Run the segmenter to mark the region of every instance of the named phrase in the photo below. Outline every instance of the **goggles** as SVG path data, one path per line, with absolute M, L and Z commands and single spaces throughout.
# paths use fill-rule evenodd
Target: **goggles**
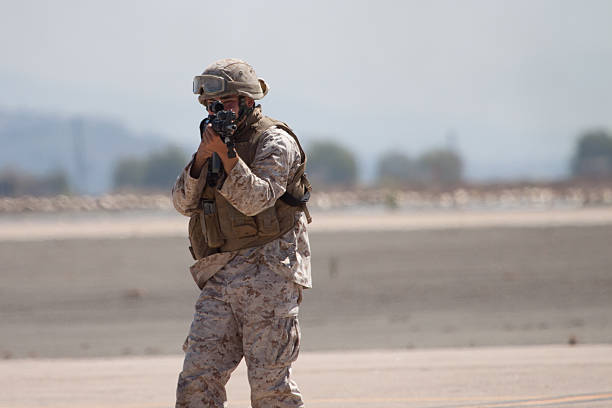
M 204 93 L 206 94 L 213 95 L 221 93 L 225 91 L 226 87 L 226 80 L 221 77 L 213 75 L 200 75 L 194 77 L 193 84 L 193 93 L 196 94 Z
M 239 93 L 236 91 L 244 91 L 256 93 L 261 93 L 261 87 L 259 83 L 229 81 L 222 77 L 214 75 L 199 75 L 194 77 L 193 84 L 193 94 L 201 94 L 213 96 L 225 93 Z

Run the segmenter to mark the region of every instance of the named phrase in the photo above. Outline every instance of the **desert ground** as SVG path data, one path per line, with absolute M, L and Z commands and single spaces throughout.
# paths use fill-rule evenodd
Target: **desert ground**
M 311 230 L 314 288 L 306 291 L 301 313 L 303 353 L 293 369 L 309 407 L 517 408 L 522 407 L 608 407 L 612 400 L 612 208 L 594 208 L 579 210 L 350 214 L 316 214 Z M 0 216 L 0 363 L 0 408 L 67 407 L 90 408 L 158 408 L 172 406 L 174 389 L 181 362 L 181 351 L 198 291 L 187 270 L 190 263 L 184 219 L 174 214 L 124 213 L 80 214 Z M 228 384 L 230 407 L 249 407 L 248 385 L 243 361 Z
M 293 372 L 303 394 L 306 406 L 316 408 L 522 408 L 526 407 L 551 408 L 609 408 L 612 403 L 612 346 L 583 345 L 578 347 L 562 346 L 537 346 L 439 349 L 348 351 L 338 352 L 304 352 L 294 365 Z M 173 406 L 177 374 L 181 367 L 180 355 L 168 356 L 142 356 L 76 359 L 19 359 L 0 362 L 0 408 L 166 408 Z M 243 361 L 233 374 L 227 386 L 229 406 L 233 408 L 248 408 L 250 403 L 246 368 Z
M 306 291 L 302 308 L 303 350 L 405 349 L 583 343 L 612 344 L 612 210 L 596 209 L 590 212 L 559 212 L 462 214 L 458 213 L 360 216 L 322 215 L 315 218 L 311 234 L 314 288 Z M 180 354 L 198 291 L 187 270 L 191 262 L 184 233 L 184 219 L 179 217 L 123 214 L 119 216 L 65 216 L 61 219 L 15 218 L 0 220 L 0 256 L 2 260 L 0 288 L 0 356 L 7 358 L 40 357 L 92 357 L 134 355 Z

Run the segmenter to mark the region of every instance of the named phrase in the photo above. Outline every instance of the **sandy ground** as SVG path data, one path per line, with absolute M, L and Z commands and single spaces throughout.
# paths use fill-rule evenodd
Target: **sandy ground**
M 309 407 L 413 407 L 424 408 L 611 407 L 612 401 L 612 218 L 610 209 L 595 210 L 518 213 L 453 213 L 364 217 L 321 215 L 312 230 L 314 289 L 306 291 L 300 319 L 303 331 L 303 352 L 294 370 Z M 0 218 L 0 358 L 0 408 L 65 407 L 94 408 L 155 408 L 172 406 L 174 389 L 181 362 L 181 345 L 186 335 L 198 291 L 188 273 L 189 258 L 183 220 L 179 217 L 124 214 L 91 217 L 77 214 L 56 218 L 36 216 Z M 245 366 L 241 365 L 229 383 L 231 407 L 249 407 Z
M 592 207 L 577 209 L 554 209 L 502 211 L 429 211 L 405 213 L 373 212 L 362 210 L 358 213 L 352 212 L 319 213 L 314 215 L 314 221 L 308 228 L 313 232 L 396 231 L 441 230 L 492 227 L 524 227 L 606 225 L 612 225 L 612 207 Z M 7 215 L 0 216 L 0 241 L 30 241 L 34 240 L 92 238 L 160 237 L 184 237 L 188 219 L 175 213 L 158 213 L 126 212 L 124 213 L 61 213 L 54 215 L 39 214 Z
M 539 346 L 535 347 L 418 350 L 408 351 L 377 351 L 326 353 L 315 352 L 303 353 L 294 366 L 294 376 L 300 385 L 307 407 L 334 408 L 362 407 L 463 408 L 571 407 L 578 408 L 603 408 L 612 406 L 612 346 Z M 0 362 L 0 408 L 63 408 L 67 407 L 90 408 L 167 408 L 173 406 L 176 380 L 182 362 L 179 356 L 131 357 L 106 359 L 14 360 Z M 245 366 L 241 363 L 228 384 L 229 407 L 249 408 L 249 393 Z
M 502 226 L 488 225 L 467 228 L 370 231 L 361 229 L 330 231 L 313 229 L 312 235 L 314 289 L 306 291 L 301 314 L 305 351 L 385 348 L 402 349 L 438 347 L 588 343 L 612 343 L 612 224 L 567 226 L 565 225 Z M 188 329 L 198 292 L 186 268 L 191 262 L 185 236 L 139 237 L 125 238 L 78 238 L 14 240 L 0 241 L 0 356 L 7 358 L 38 357 L 85 357 L 135 355 L 178 354 Z M 570 224 L 582 216 L 574 214 L 563 221 Z

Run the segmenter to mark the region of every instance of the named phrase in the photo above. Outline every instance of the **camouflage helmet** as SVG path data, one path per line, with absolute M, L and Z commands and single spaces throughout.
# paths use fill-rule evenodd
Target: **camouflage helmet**
M 199 99 L 202 104 L 207 99 L 218 98 L 229 95 L 240 95 L 249 97 L 256 100 L 261 99 L 266 95 L 269 89 L 267 84 L 262 78 L 258 78 L 253 68 L 246 62 L 238 59 L 230 58 L 226 58 L 217 61 L 207 67 L 202 74 L 194 77 L 193 84 L 193 90 L 194 94 L 200 94 Z

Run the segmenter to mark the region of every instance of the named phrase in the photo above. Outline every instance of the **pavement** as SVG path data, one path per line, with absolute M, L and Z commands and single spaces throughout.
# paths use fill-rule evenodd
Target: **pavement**
M 294 375 L 302 390 L 307 407 L 342 407 L 489 408 L 547 407 L 595 408 L 612 407 L 612 345 L 581 345 L 577 346 L 537 346 L 485 348 L 327 352 L 303 352 L 294 367 Z M 90 408 L 165 408 L 173 406 L 175 385 L 183 356 L 171 356 L 131 357 L 95 359 L 29 359 L 0 361 L 0 408 L 67 407 Z M 229 407 L 249 407 L 249 394 L 245 366 L 242 362 L 228 384 Z

